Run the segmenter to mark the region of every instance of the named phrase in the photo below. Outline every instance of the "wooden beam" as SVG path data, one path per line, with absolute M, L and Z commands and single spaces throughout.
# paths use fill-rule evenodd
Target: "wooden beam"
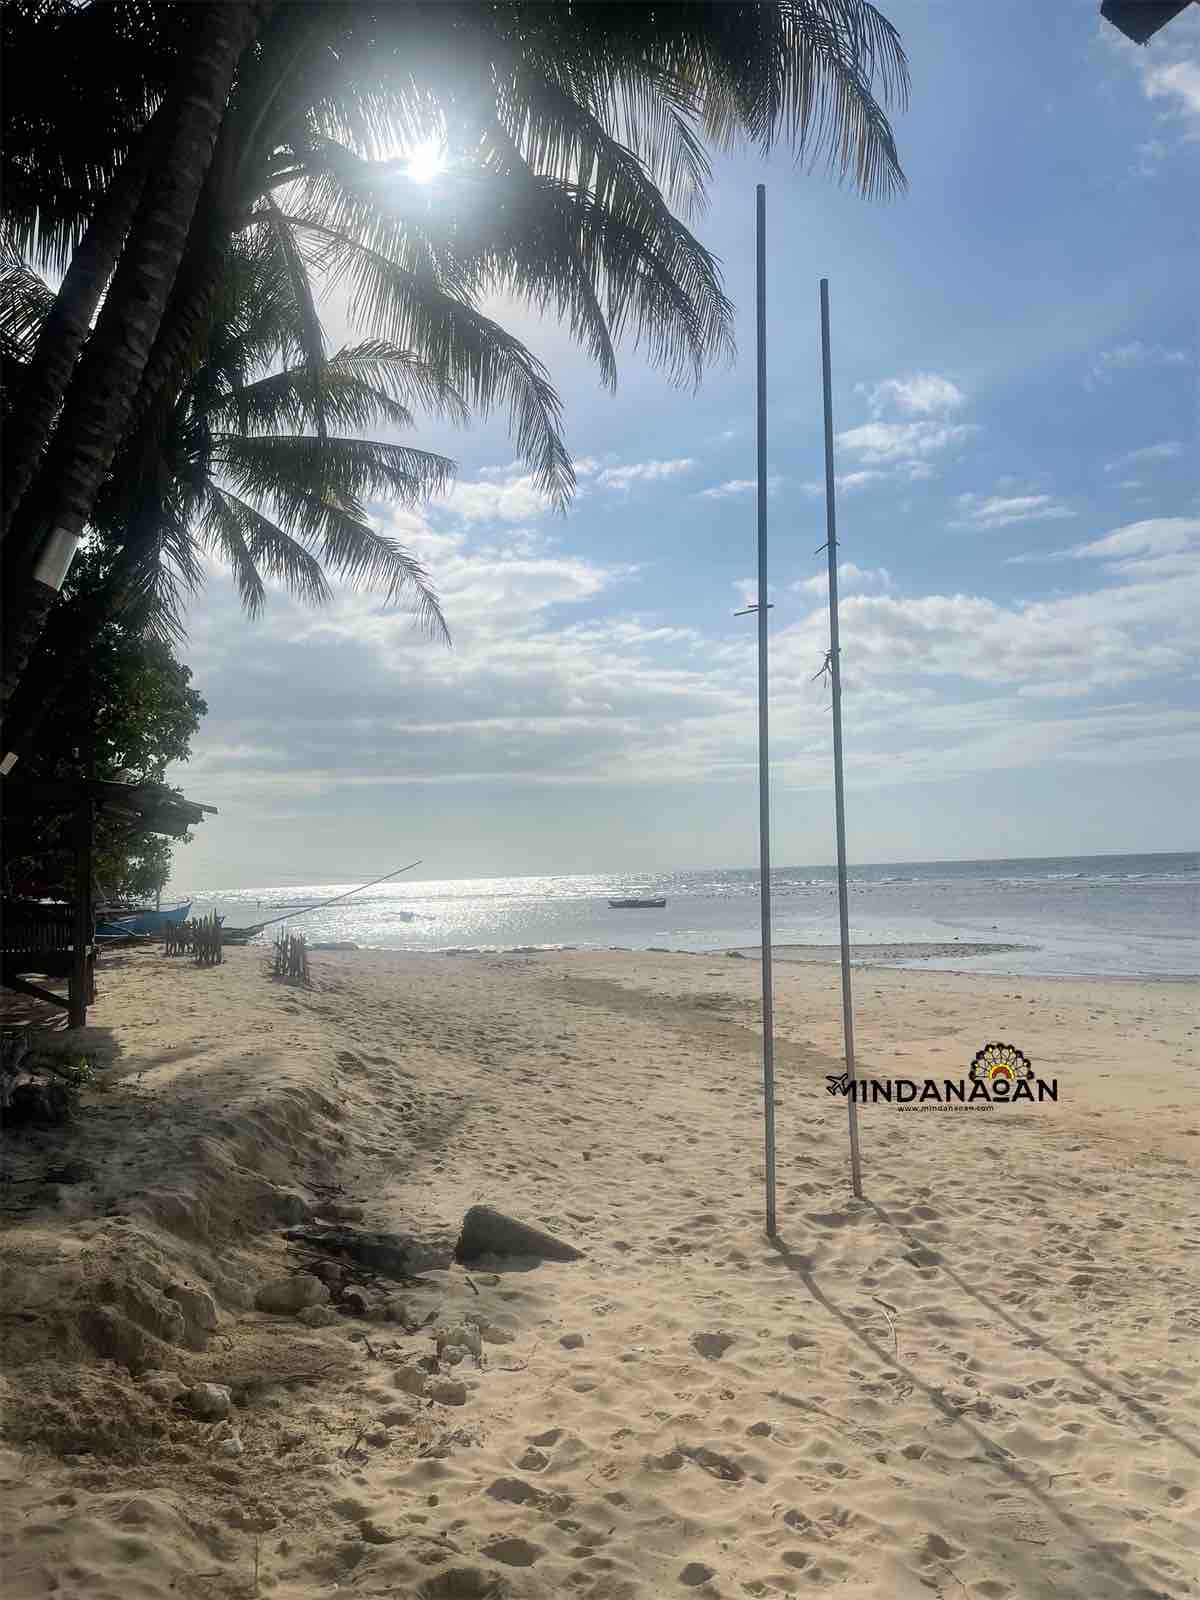
M 15 976 L 5 976 L 4 986 L 16 992 L 45 1001 L 63 1009 L 69 1009 L 69 1000 L 61 995 Z

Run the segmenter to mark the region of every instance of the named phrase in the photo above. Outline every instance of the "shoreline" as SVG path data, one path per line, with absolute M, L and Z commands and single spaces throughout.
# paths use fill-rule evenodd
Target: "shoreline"
M 956 941 L 898 942 L 851 944 L 851 964 L 854 969 L 905 972 L 923 971 L 983 979 L 1065 982 L 1176 984 L 1200 984 L 1200 972 L 1031 971 L 1027 970 L 993 971 L 933 965 L 945 961 L 1044 950 L 1045 945 Z M 517 956 L 527 957 L 628 955 L 761 960 L 761 946 L 755 945 L 693 949 L 683 947 L 561 944 L 484 945 L 419 948 L 332 941 L 309 944 L 310 952 L 353 953 L 406 959 L 480 959 Z M 772 946 L 774 962 L 787 965 L 840 966 L 840 946 L 834 943 L 806 944 L 791 942 Z

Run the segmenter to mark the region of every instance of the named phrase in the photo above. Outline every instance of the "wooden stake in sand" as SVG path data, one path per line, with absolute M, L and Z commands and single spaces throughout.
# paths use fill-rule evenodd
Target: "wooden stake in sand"
M 825 459 L 830 646 L 826 662 L 831 680 L 835 781 L 835 800 L 843 1017 L 846 1076 L 849 1082 L 848 1106 L 852 1188 L 855 1198 L 863 1197 L 856 1100 L 854 1094 L 855 1064 L 849 943 L 842 734 L 836 525 L 831 378 L 829 291 L 827 278 L 819 281 L 824 414 Z

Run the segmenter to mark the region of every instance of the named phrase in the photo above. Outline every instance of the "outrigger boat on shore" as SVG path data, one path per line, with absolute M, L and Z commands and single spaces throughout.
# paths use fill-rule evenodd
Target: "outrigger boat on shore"
M 186 921 L 191 908 L 191 901 L 174 907 L 161 909 L 145 908 L 124 912 L 106 912 L 102 910 L 98 913 L 95 932 L 97 938 L 124 938 L 132 935 L 151 936 L 160 935 L 167 928 Z

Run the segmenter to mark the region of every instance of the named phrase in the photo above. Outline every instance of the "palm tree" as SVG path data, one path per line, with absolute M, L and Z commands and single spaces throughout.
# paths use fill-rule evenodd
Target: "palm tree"
M 95 507 L 93 526 L 103 543 L 118 554 L 125 579 L 150 607 L 146 620 L 163 631 L 181 631 L 180 597 L 201 582 L 198 552 L 205 549 L 229 565 L 246 611 L 256 616 L 265 601 L 267 579 L 281 584 L 306 604 L 324 604 L 330 597 L 327 577 L 382 592 L 386 604 L 410 596 L 419 619 L 434 635 L 449 636 L 425 569 L 406 550 L 374 530 L 364 509 L 369 501 L 415 505 L 448 487 L 455 463 L 441 455 L 363 436 L 376 427 L 407 430 L 414 425 L 413 405 L 466 421 L 466 406 L 440 371 L 412 353 L 377 339 L 346 346 L 313 366 L 306 357 L 301 312 L 282 290 L 287 268 L 272 240 L 249 238 L 231 246 L 204 363 L 182 388 L 159 429 L 140 429 L 119 453 Z
M 130 418 L 133 402 L 185 250 L 239 61 L 256 34 L 270 0 L 227 0 L 196 9 L 197 34 L 192 50 L 183 53 L 164 107 L 168 113 L 129 225 L 129 232 L 96 324 L 69 385 L 39 472 L 46 489 L 32 501 L 30 516 L 6 570 L 7 619 L 4 634 L 4 666 L 0 692 L 6 704 L 43 626 L 89 517 L 101 485 Z M 59 371 L 48 350 L 40 350 L 33 370 Z M 64 341 L 79 336 L 77 320 L 59 330 Z
M 519 444 L 548 494 L 565 501 L 574 483 L 556 394 L 530 354 L 478 310 L 484 293 L 513 291 L 563 316 L 613 382 L 616 340 L 625 332 L 678 379 L 696 378 L 705 362 L 730 349 L 731 314 L 715 263 L 670 205 L 692 213 L 702 204 L 708 169 L 704 143 L 787 141 L 800 157 L 822 157 L 867 194 L 885 194 L 903 182 L 889 127 L 874 94 L 903 97 L 906 65 L 896 34 L 867 0 L 699 0 L 659 7 L 581 0 L 567 8 L 502 0 L 375 5 L 344 0 L 238 2 L 203 12 L 204 69 L 180 67 L 189 91 L 163 97 L 155 151 L 185 147 L 179 179 L 165 181 L 157 155 L 93 336 L 71 379 L 55 432 L 9 524 L 8 580 L 28 612 L 44 602 L 23 584 L 49 533 L 61 557 L 67 554 L 127 429 L 163 409 L 201 362 L 230 232 L 269 232 L 292 263 L 293 299 L 306 307 L 308 366 L 318 372 L 321 348 L 310 274 L 343 282 L 364 331 L 433 362 L 476 411 L 506 405 Z M 456 169 L 436 207 L 396 173 L 395 150 L 432 137 L 446 142 Z M 129 324 L 137 335 L 113 374 L 103 366 Z M 24 661 L 28 641 L 18 632 L 5 686 Z M 238 78 L 219 106 L 221 81 L 233 56 Z
M 25 365 L 21 405 L 8 419 L 3 443 L 2 530 L 27 488 L 136 211 L 167 111 L 162 105 L 177 58 L 176 42 L 148 0 L 81 9 L 70 0 L 42 0 L 8 5 L 0 13 L 0 39 L 6 64 L 3 156 L 4 244 L 7 257 L 23 260 L 36 253 L 41 266 L 63 280 Z M 74 128 L 87 128 L 86 149 L 60 138 L 61 106 L 71 105 Z
M 54 702 L 46 684 L 71 679 L 86 660 L 91 642 L 114 615 L 162 638 L 183 633 L 182 602 L 204 582 L 203 552 L 214 555 L 230 569 L 245 609 L 253 617 L 264 605 L 268 582 L 281 585 L 305 604 L 321 605 L 330 599 L 329 578 L 381 591 L 387 604 L 410 598 L 418 621 L 432 636 L 449 637 L 429 576 L 411 553 L 373 527 L 364 508 L 370 500 L 413 505 L 446 488 L 455 465 L 447 457 L 362 436 L 374 428 L 410 429 L 415 404 L 465 422 L 466 406 L 442 374 L 409 353 L 377 339 L 347 346 L 325 359 L 316 375 L 304 357 L 301 320 L 280 284 L 286 270 L 271 240 L 251 239 L 231 246 L 205 363 L 180 392 L 158 428 L 140 430 L 118 453 L 93 512 L 91 545 L 94 582 L 65 602 L 41 671 L 31 671 L 9 710 L 9 748 L 25 749 Z M 51 296 L 36 275 L 11 263 L 0 275 L 0 347 L 11 365 L 27 353 Z

